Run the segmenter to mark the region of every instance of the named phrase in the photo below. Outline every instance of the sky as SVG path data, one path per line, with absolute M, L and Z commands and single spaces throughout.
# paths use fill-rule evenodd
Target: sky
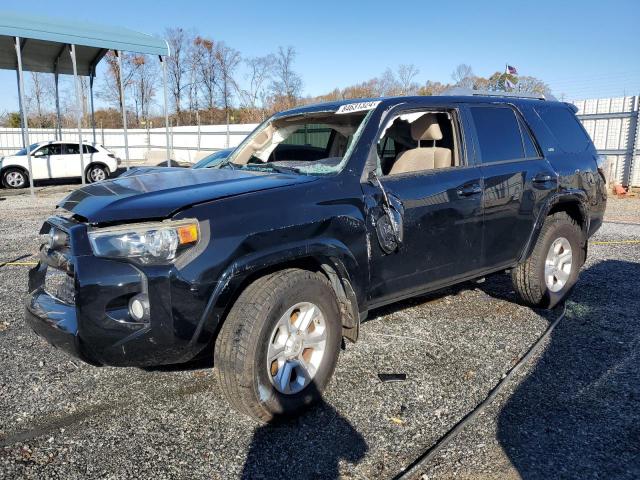
M 471 65 L 476 75 L 487 76 L 509 64 L 515 66 L 520 74 L 539 77 L 549 84 L 557 97 L 573 99 L 640 94 L 640 39 L 638 35 L 640 0 L 577 1 L 547 0 L 519 1 L 381 1 L 301 1 L 251 2 L 247 1 L 133 0 L 84 1 L 60 0 L 2 0 L 0 10 L 55 16 L 125 27 L 161 36 L 166 27 L 182 27 L 215 40 L 222 40 L 248 57 L 265 55 L 276 51 L 279 46 L 293 45 L 299 54 L 294 67 L 304 80 L 304 94 L 317 95 L 380 75 L 388 67 L 394 69 L 400 64 L 415 64 L 420 72 L 416 79 L 420 84 L 428 80 L 451 82 L 451 73 L 460 62 Z M 0 111 L 17 110 L 16 76 L 14 71 L 0 71 Z

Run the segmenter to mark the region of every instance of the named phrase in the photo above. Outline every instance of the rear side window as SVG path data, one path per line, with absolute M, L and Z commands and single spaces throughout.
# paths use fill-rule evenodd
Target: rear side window
M 562 150 L 569 153 L 579 153 L 585 151 L 590 144 L 590 140 L 574 114 L 568 108 L 547 108 L 537 107 L 536 111 L 545 124 L 554 136 Z
M 64 150 L 66 154 L 79 154 L 79 145 L 77 144 L 64 144 Z
M 518 121 L 513 110 L 507 107 L 493 107 L 475 106 L 470 108 L 471 113 L 476 129 L 482 164 L 525 158 L 523 144 Z
M 66 155 L 67 154 L 78 154 L 80 153 L 79 148 L 79 144 L 65 144 Z M 87 154 L 90 153 L 94 153 L 98 152 L 97 149 L 90 145 L 84 144 L 83 145 L 83 153 Z

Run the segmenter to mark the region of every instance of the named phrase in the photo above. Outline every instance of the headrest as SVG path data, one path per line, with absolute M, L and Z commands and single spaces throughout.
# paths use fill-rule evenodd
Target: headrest
M 441 140 L 443 136 L 437 120 L 436 114 L 427 113 L 417 119 L 411 123 L 411 133 L 413 140 L 419 141 L 420 140 Z

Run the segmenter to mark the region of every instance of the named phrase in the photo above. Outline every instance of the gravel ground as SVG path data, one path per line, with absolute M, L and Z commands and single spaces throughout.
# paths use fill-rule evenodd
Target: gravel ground
M 507 275 L 494 275 L 481 284 L 471 283 L 375 311 L 362 328 L 361 341 L 346 346 L 323 404 L 293 422 L 278 426 L 260 426 L 230 410 L 221 398 L 209 368 L 143 370 L 93 367 L 81 363 L 50 347 L 24 325 L 21 300 L 26 291 L 27 265 L 7 265 L 0 268 L 0 473 L 2 478 L 338 478 L 388 478 L 394 476 L 483 399 L 500 378 L 531 345 L 557 313 L 535 311 L 517 304 Z M 424 468 L 423 478 L 640 478 L 640 376 L 638 372 L 640 245 L 630 243 L 594 244 L 566 313 L 542 353 L 530 363 L 491 407 Z M 36 232 L 62 193 L 43 191 L 35 201 L 22 194 L 0 200 L 0 261 L 31 262 L 39 244 Z M 640 239 L 640 200 L 610 200 L 606 223 L 593 240 L 600 242 Z M 376 375 L 382 372 L 406 372 L 406 382 L 381 383 Z

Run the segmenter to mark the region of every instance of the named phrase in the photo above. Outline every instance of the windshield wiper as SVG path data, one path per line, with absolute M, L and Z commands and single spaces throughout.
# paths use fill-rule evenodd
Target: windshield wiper
M 257 164 L 253 163 L 251 164 L 247 164 L 243 167 L 248 169 L 253 168 L 263 170 L 268 170 L 275 171 L 279 173 L 296 173 L 298 174 L 302 172 L 298 168 L 286 166 L 276 165 L 273 163 L 269 163 Z

